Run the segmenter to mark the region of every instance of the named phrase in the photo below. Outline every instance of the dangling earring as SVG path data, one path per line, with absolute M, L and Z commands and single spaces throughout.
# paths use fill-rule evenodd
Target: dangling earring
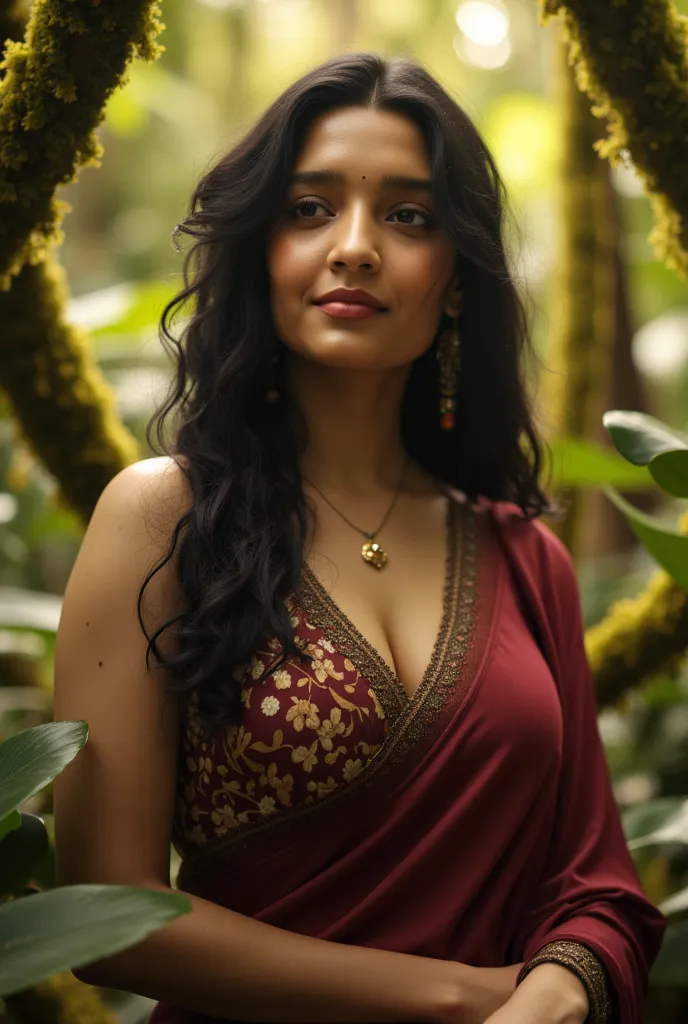
M 271 360 L 270 368 L 270 375 L 272 382 L 272 386 L 267 391 L 265 395 L 265 401 L 269 404 L 274 404 L 278 402 L 281 396 L 276 386 L 278 357 L 275 353 Z
M 455 425 L 456 396 L 458 388 L 458 377 L 460 365 L 460 343 L 457 318 L 442 333 L 438 342 L 436 354 L 439 366 L 440 416 L 440 428 L 447 431 L 453 429 Z

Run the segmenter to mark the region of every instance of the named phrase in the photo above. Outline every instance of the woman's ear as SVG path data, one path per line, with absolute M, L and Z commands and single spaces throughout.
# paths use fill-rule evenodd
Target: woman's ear
M 443 309 L 445 315 L 452 319 L 456 318 L 460 314 L 463 302 L 464 293 L 462 288 L 460 279 L 457 272 L 450 284 L 445 297 L 445 301 Z

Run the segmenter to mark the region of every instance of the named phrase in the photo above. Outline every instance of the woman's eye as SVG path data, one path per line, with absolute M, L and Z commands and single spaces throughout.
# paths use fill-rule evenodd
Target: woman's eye
M 330 212 L 324 204 L 315 198 L 305 197 L 298 201 L 291 209 L 291 214 L 295 219 L 304 220 L 315 219 L 325 216 L 331 216 Z M 430 215 L 419 210 L 411 208 L 403 208 L 393 212 L 390 216 L 399 218 L 398 223 L 412 227 L 430 227 L 432 222 Z
M 430 226 L 431 220 L 429 215 L 418 210 L 410 208 L 404 208 L 396 211 L 391 215 L 400 217 L 399 223 L 405 226 L 420 227 L 426 227 Z M 412 220 L 415 218 L 420 218 L 420 222 Z
M 306 198 L 299 201 L 293 208 L 292 212 L 297 219 L 313 219 L 318 216 L 323 216 L 317 212 L 319 210 L 327 212 L 323 204 L 314 199 Z

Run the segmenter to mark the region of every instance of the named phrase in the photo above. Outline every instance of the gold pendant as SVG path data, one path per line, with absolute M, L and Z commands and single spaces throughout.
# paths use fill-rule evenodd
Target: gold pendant
M 368 540 L 361 548 L 361 555 L 366 562 L 379 570 L 383 568 L 388 561 L 388 555 L 378 543 L 372 540 Z

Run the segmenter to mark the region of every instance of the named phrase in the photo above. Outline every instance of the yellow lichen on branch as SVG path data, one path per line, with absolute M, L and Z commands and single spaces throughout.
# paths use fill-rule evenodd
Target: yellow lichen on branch
M 596 684 L 598 704 L 602 706 L 614 703 L 629 690 L 664 670 L 670 670 L 676 665 L 688 646 L 688 594 L 678 586 L 666 572 L 660 571 L 653 576 L 645 590 L 638 597 L 619 600 L 613 605 L 603 620 L 586 631 L 586 648 L 590 665 Z M 679 531 L 688 535 L 688 512 L 679 519 Z
M 684 275 L 688 269 L 688 128 L 688 20 L 678 14 L 671 0 L 540 0 L 543 20 L 561 14 L 578 85 L 593 100 L 593 113 L 607 121 L 608 137 L 597 143 L 598 151 L 614 164 L 624 160 L 628 153 L 644 182 L 654 208 L 655 224 L 650 239 L 657 253 L 669 267 Z
M 60 240 L 59 226 L 67 205 L 55 199 L 56 188 L 73 180 L 80 166 L 99 162 L 101 149 L 94 132 L 102 120 L 107 99 L 124 80 L 127 63 L 135 56 L 152 61 L 162 51 L 154 40 L 162 28 L 157 0 L 34 0 L 24 40 L 9 42 L 0 71 L 5 71 L 0 84 L 0 289 L 8 289 L 12 278 L 26 262 L 36 264 L 46 257 L 50 246 Z
M 140 456 L 137 442 L 122 423 L 116 411 L 114 394 L 96 363 L 86 333 L 66 321 L 67 288 L 65 271 L 53 258 L 35 266 L 27 264 L 14 280 L 10 292 L 0 293 L 0 387 L 5 391 L 28 444 L 59 484 L 64 501 L 85 520 L 89 518 L 101 492 L 116 473 Z

